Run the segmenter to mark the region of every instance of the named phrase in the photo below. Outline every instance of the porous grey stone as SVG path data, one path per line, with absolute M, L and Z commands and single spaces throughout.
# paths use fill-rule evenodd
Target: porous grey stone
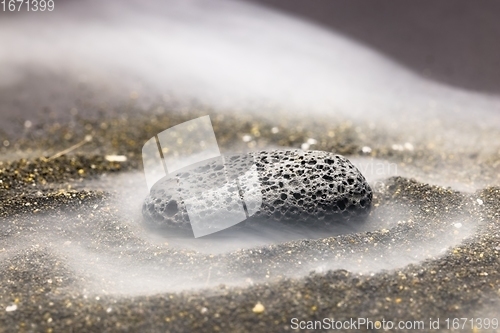
M 224 165 L 220 159 L 214 159 L 182 170 L 173 175 L 166 176 L 155 184 L 143 204 L 143 214 L 148 225 L 163 228 L 190 229 L 190 222 L 183 198 L 192 198 L 204 192 L 197 208 L 202 216 L 207 216 L 207 222 L 212 211 L 236 209 L 243 201 L 250 217 L 240 224 L 274 223 L 309 225 L 328 225 L 342 221 L 364 218 L 370 210 L 372 199 L 372 190 L 363 176 L 355 166 L 343 156 L 321 151 L 283 150 L 274 150 L 235 155 L 226 155 Z M 230 181 L 245 173 L 253 164 L 258 176 L 258 187 L 252 189 L 252 182 L 239 182 L 237 186 L 229 186 L 227 200 L 218 203 L 203 191 L 224 185 L 219 181 L 223 178 Z M 252 200 L 256 195 L 261 193 L 262 200 Z M 251 206 L 257 202 L 259 207 Z

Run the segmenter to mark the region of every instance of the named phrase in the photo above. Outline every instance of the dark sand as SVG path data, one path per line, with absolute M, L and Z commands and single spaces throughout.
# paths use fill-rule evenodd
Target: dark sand
M 290 331 L 290 319 L 309 320 L 362 318 L 397 321 L 422 320 L 428 325 L 429 318 L 440 318 L 443 331 L 446 318 L 499 318 L 500 284 L 499 260 L 500 252 L 500 187 L 488 186 L 474 192 L 461 192 L 401 177 L 387 178 L 374 183 L 375 203 L 365 230 L 317 239 L 306 239 L 214 253 L 183 248 L 182 243 L 154 242 L 144 234 L 139 214 L 124 214 L 120 199 L 145 190 L 133 186 L 146 186 L 142 179 L 130 187 L 120 187 L 131 173 L 141 168 L 139 150 L 149 135 L 189 117 L 189 111 L 186 115 L 149 117 L 123 117 L 111 127 L 87 121 L 86 132 L 77 134 L 67 143 L 60 138 L 68 133 L 66 125 L 44 129 L 40 138 L 35 135 L 11 143 L 10 149 L 26 152 L 27 147 L 33 148 L 28 159 L 2 162 L 0 171 L 2 206 L 1 210 L 0 331 L 59 332 L 145 331 L 152 332 L 257 332 Z M 315 125 L 318 149 L 340 152 L 352 157 L 366 155 L 360 148 L 369 143 L 373 149 L 370 154 L 403 165 L 405 160 L 412 157 L 415 165 L 433 165 L 444 158 L 429 151 L 398 152 L 356 133 L 348 123 Z M 255 148 L 278 145 L 297 147 L 308 137 L 307 131 L 288 126 L 288 132 L 271 135 L 271 124 L 257 120 L 246 122 L 227 116 L 213 117 L 219 141 L 224 149 L 245 149 L 246 144 L 229 144 L 242 133 L 259 130 L 262 138 L 256 140 Z M 483 182 L 497 183 L 498 155 L 484 157 L 480 173 Z M 93 140 L 74 152 L 51 160 L 46 160 L 55 152 L 80 140 L 85 134 L 93 136 Z M 143 286 L 153 282 L 134 268 L 158 270 L 157 275 L 165 277 L 165 284 Z M 99 258 L 123 269 L 100 273 Z M 129 155 L 126 162 L 111 162 L 102 157 L 112 153 Z M 336 133 L 335 140 L 322 140 L 328 128 Z M 123 131 L 132 121 L 135 125 L 132 131 Z M 129 210 L 139 212 L 141 202 Z M 262 313 L 256 306 L 259 302 L 264 306 Z M 478 164 L 472 159 L 468 163 L 468 167 Z M 183 280 L 169 284 L 177 276 Z M 110 181 L 122 173 L 125 177 Z M 35 159 L 36 152 L 46 152 Z

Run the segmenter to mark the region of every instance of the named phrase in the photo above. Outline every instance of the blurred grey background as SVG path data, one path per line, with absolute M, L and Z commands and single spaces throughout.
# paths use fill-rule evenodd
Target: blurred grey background
M 29 119 L 32 133 L 39 118 L 47 122 L 66 121 L 77 116 L 117 116 L 126 109 L 145 110 L 171 88 L 196 93 L 195 89 L 214 95 L 217 101 L 242 93 L 264 101 L 267 96 L 280 101 L 302 94 L 303 109 L 309 111 L 311 104 L 322 101 L 338 103 L 338 109 L 354 108 L 356 102 L 370 106 L 370 111 L 400 110 L 409 106 L 420 112 L 430 103 L 438 102 L 437 110 L 454 109 L 463 106 L 464 114 L 481 109 L 498 113 L 497 96 L 487 102 L 488 94 L 497 95 L 500 91 L 500 1 L 436 0 L 404 1 L 372 0 L 300 0 L 180 1 L 145 1 L 131 0 L 102 2 L 93 0 L 79 1 L 55 1 L 56 9 L 51 13 L 0 13 L 0 138 L 28 134 L 25 120 Z M 412 73 L 414 78 L 391 66 L 392 61 Z M 301 19 L 320 28 L 315 30 L 300 24 Z M 284 14 L 279 15 L 248 4 L 269 8 Z M 324 28 L 334 33 L 329 36 L 323 34 Z M 215 91 L 217 83 L 224 94 Z M 432 83 L 443 83 L 444 88 Z M 366 48 L 356 47 L 357 42 Z
M 464 0 L 430 0 L 408 1 L 382 0 L 316 0 L 312 1 L 296 0 L 248 0 L 306 19 L 346 35 L 372 47 L 411 69 L 429 78 L 468 89 L 494 93 L 500 93 L 500 1 L 488 0 L 479 2 Z

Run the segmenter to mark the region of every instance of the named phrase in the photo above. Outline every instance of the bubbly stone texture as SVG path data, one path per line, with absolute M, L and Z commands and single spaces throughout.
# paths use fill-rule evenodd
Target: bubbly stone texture
M 260 200 L 255 200 L 255 185 L 250 182 L 239 182 L 240 187 L 239 196 L 229 195 L 238 188 L 229 188 L 227 200 L 217 203 L 209 195 L 203 197 L 204 204 L 198 206 L 202 215 L 210 216 L 211 212 L 218 209 L 230 210 L 240 205 L 243 198 L 250 216 L 244 223 L 249 224 L 273 221 L 289 224 L 312 225 L 324 225 L 366 216 L 370 210 L 372 199 L 372 190 L 362 174 L 343 156 L 321 151 L 283 150 L 276 150 L 224 156 L 227 178 L 230 182 L 250 169 L 253 164 L 256 166 L 262 199 L 261 207 L 251 207 Z M 163 178 L 154 185 L 143 205 L 143 214 L 148 225 L 155 227 L 174 227 L 182 229 L 190 229 L 189 217 L 182 198 L 191 198 L 201 191 L 220 186 L 219 181 L 224 169 L 219 160 L 212 160 Z

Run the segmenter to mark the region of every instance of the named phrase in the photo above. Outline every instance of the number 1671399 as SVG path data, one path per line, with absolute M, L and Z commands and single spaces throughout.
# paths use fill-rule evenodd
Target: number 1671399
M 25 11 L 53 11 L 55 7 L 54 0 L 0 0 L 0 7 L 4 12 Z

